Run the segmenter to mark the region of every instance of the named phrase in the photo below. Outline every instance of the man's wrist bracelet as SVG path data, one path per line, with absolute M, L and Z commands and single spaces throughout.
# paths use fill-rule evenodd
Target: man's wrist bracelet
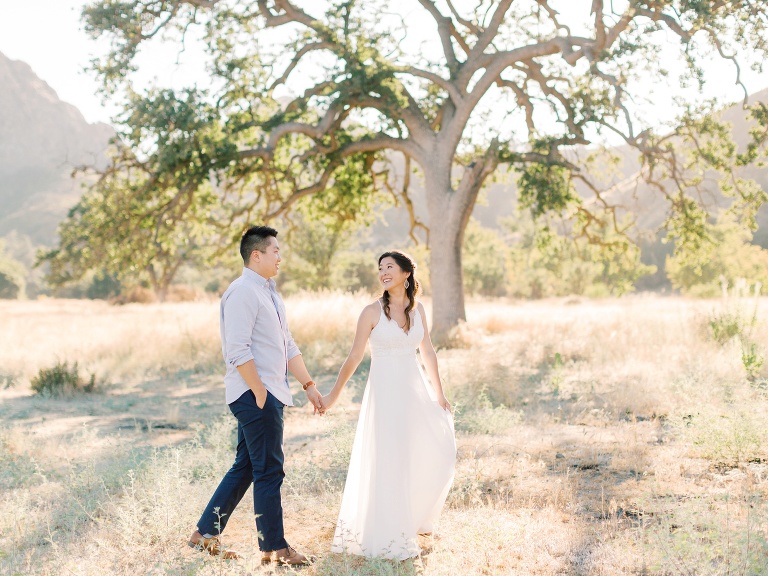
M 312 380 L 310 380 L 304 384 L 303 385 L 302 387 L 305 392 L 309 387 L 314 385 L 316 386 L 315 382 Z

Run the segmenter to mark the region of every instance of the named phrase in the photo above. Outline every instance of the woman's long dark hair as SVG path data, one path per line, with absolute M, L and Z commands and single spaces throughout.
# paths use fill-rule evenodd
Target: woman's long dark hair
M 408 298 L 408 303 L 405 309 L 405 332 L 409 333 L 411 322 L 410 312 L 415 308 L 415 296 L 418 294 L 420 285 L 414 276 L 416 265 L 410 257 L 402 252 L 396 250 L 383 253 L 378 260 L 379 266 L 384 258 L 389 257 L 395 261 L 402 271 L 410 273 L 407 279 L 408 285 L 405 290 Z M 390 313 L 390 294 L 385 290 L 382 297 L 383 305 L 383 309 L 387 318 L 391 320 Z

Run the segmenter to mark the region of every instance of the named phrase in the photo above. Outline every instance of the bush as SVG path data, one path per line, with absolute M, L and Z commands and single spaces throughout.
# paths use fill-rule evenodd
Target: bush
M 713 312 L 707 320 L 707 331 L 712 340 L 723 346 L 734 339 L 738 340 L 741 350 L 741 361 L 747 375 L 748 380 L 752 382 L 756 381 L 764 364 L 765 358 L 761 347 L 753 340 L 753 333 L 757 323 L 758 299 L 761 287 L 760 283 L 755 284 L 751 293 L 749 283 L 742 279 L 738 279 L 730 294 L 725 279 L 721 279 L 724 305 L 720 312 Z M 746 299 L 753 294 L 753 303 L 751 312 L 745 309 Z
M 733 338 L 742 335 L 745 331 L 745 320 L 740 313 L 734 313 L 726 311 L 721 313 L 713 313 L 709 318 L 707 323 L 708 331 L 712 339 L 720 345 L 724 345 Z
M 456 403 L 455 424 L 457 430 L 473 434 L 499 434 L 520 423 L 523 415 L 518 411 L 514 411 L 501 404 L 495 406 L 488 396 L 487 389 L 483 387 L 474 403 L 463 405 L 458 402 Z
M 709 412 L 687 417 L 686 424 L 686 431 L 700 455 L 711 462 L 716 467 L 730 468 L 753 461 L 766 457 L 765 442 L 768 438 L 765 429 L 765 418 L 747 411 L 727 413 Z
M 5 299 L 13 299 L 24 298 L 25 294 L 25 281 L 26 271 L 23 265 L 9 256 L 5 254 L 5 247 L 4 242 L 0 241 L 0 298 Z
M 197 287 L 184 284 L 174 284 L 169 286 L 165 302 L 193 302 L 205 300 L 206 296 L 205 292 Z
M 86 290 L 86 297 L 90 299 L 107 299 L 118 296 L 122 288 L 121 284 L 117 278 L 105 271 L 101 271 L 94 274 L 92 279 Z
M 768 284 L 768 250 L 752 244 L 752 233 L 745 227 L 734 221 L 731 217 L 724 215 L 709 230 L 711 242 L 703 244 L 700 250 L 695 253 L 678 253 L 667 258 L 665 269 L 673 286 L 685 295 L 696 297 L 716 297 L 722 292 L 721 286 L 724 281 L 732 286 L 741 278 L 747 278 L 754 282 Z
M 361 291 L 372 294 L 380 290 L 377 265 L 377 255 L 372 252 L 360 252 L 346 251 L 338 254 L 334 261 L 331 276 L 333 280 L 333 289 L 353 293 Z
M 68 362 L 57 362 L 57 364 L 51 368 L 45 368 L 41 369 L 31 382 L 31 387 L 34 393 L 44 396 L 57 397 L 79 392 L 90 393 L 96 391 L 96 379 L 95 374 L 91 374 L 87 380 L 80 376 L 77 361 L 71 367 Z
M 147 288 L 139 286 L 135 286 L 123 292 L 115 298 L 111 299 L 110 303 L 117 305 L 122 305 L 132 303 L 146 304 L 155 303 L 157 300 L 155 293 L 151 290 Z
M 639 279 L 655 272 L 655 267 L 641 263 L 639 249 L 625 238 L 608 228 L 600 230 L 600 242 L 593 242 L 583 237 L 572 237 L 533 220 L 525 211 L 520 211 L 516 217 L 502 220 L 502 224 L 509 235 L 510 245 L 507 255 L 506 275 L 506 294 L 513 297 L 536 298 L 571 295 L 583 295 L 591 297 L 619 296 L 633 291 Z
M 464 284 L 465 290 L 470 294 L 478 294 L 486 296 L 502 296 L 506 294 L 506 256 L 508 249 L 501 234 L 494 230 L 482 227 L 478 222 L 473 219 L 468 224 L 465 234 L 465 240 L 462 246 L 462 253 Z

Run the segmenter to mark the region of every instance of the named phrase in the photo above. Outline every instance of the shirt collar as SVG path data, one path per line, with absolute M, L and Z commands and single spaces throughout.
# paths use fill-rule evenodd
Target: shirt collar
M 245 267 L 243 269 L 243 276 L 252 280 L 260 286 L 268 288 L 275 288 L 275 283 L 273 279 L 266 279 L 256 272 L 249 268 Z

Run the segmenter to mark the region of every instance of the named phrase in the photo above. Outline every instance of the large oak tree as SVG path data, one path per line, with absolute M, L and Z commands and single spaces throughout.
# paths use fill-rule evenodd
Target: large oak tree
M 696 187 L 705 168 L 718 169 L 731 179 L 724 189 L 750 217 L 765 199 L 765 193 L 733 176 L 732 166 L 756 158 L 757 147 L 742 155 L 723 144 L 723 126 L 691 107 L 681 106 L 677 129 L 658 135 L 638 104 L 656 85 L 677 81 L 665 74 L 666 57 L 686 65 L 682 77 L 696 83 L 711 58 L 731 61 L 731 82 L 740 82 L 736 53 L 746 48 L 760 62 L 766 50 L 766 2 L 761 0 L 600 0 L 573 2 L 550 0 L 401 0 L 397 2 L 348 0 L 101 0 L 84 8 L 86 30 L 111 41 L 109 52 L 94 63 L 108 93 L 125 96 L 127 104 L 120 131 L 122 146 L 116 164 L 141 173 L 138 186 L 150 191 L 146 214 L 161 214 L 190 205 L 198 186 L 212 186 L 219 198 L 206 217 L 224 231 L 251 218 L 268 219 L 287 213 L 296 203 L 313 196 L 325 209 L 343 211 L 352 218 L 367 208 L 367 197 L 388 178 L 381 169 L 398 152 L 405 158 L 405 181 L 396 192 L 409 207 L 408 184 L 412 167 L 419 167 L 426 193 L 427 221 L 411 220 L 429 231 L 434 338 L 441 342 L 465 315 L 461 258 L 464 231 L 482 187 L 502 164 L 518 170 L 520 201 L 538 215 L 553 211 L 573 215 L 576 232 L 586 235 L 619 220 L 609 198 L 587 176 L 572 150 L 612 137 L 635 148 L 642 159 L 644 176 L 669 203 L 669 230 L 683 244 L 700 238 L 707 212 L 691 189 Z M 139 94 L 131 90 L 131 73 L 138 53 L 158 38 L 179 42 L 180 49 L 194 30 L 208 48 L 210 88 L 176 93 L 158 88 Z M 578 179 L 592 192 L 589 202 L 574 190 Z M 558 13 L 558 6 L 580 16 L 578 24 Z M 102 174 L 102 191 L 116 174 Z M 685 159 L 678 154 L 682 141 L 689 141 Z M 176 224 L 157 219 L 157 228 Z

